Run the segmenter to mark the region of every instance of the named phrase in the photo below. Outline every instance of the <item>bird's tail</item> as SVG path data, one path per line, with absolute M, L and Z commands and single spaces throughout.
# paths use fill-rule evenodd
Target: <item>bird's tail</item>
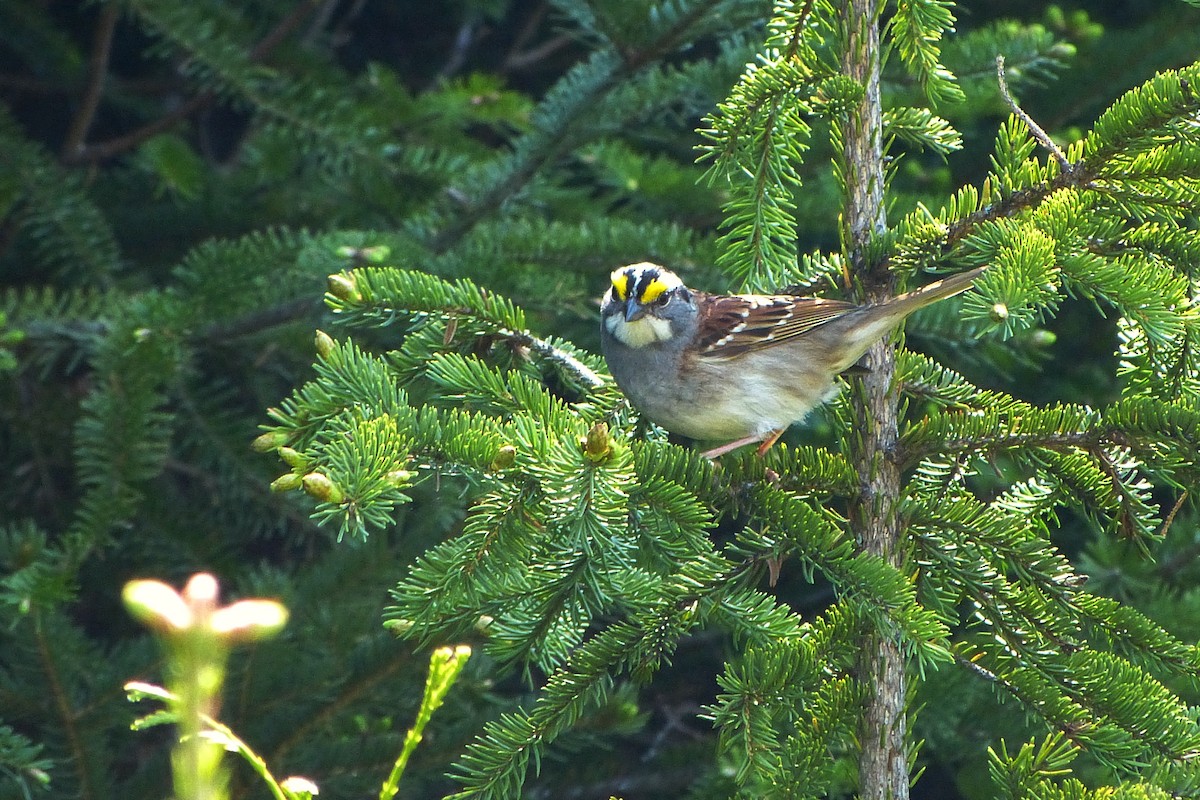
M 877 304 L 863 306 L 833 322 L 814 330 L 814 334 L 826 327 L 825 335 L 834 337 L 838 345 L 836 349 L 842 360 L 835 365 L 839 373 L 855 364 L 871 345 L 897 326 L 907 316 L 923 307 L 966 291 L 987 267 L 985 266 L 964 273 L 956 274 Z
M 905 317 L 919 309 L 938 301 L 957 295 L 969 289 L 977 278 L 987 269 L 986 265 L 969 271 L 952 275 L 886 301 L 883 305 L 888 307 L 891 316 L 898 319 Z

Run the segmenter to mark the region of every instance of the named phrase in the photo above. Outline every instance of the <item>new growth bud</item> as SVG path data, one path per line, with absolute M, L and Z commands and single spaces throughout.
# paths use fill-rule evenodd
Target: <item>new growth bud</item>
M 171 760 L 175 770 L 176 797 L 223 798 L 227 777 L 221 763 L 226 740 L 208 735 L 221 732 L 221 726 L 213 721 L 217 713 L 230 650 L 235 643 L 266 638 L 278 632 L 287 621 L 287 609 L 275 600 L 251 599 L 220 606 L 218 581 L 209 573 L 195 574 L 180 592 L 156 580 L 135 580 L 124 585 L 123 598 L 129 613 L 161 636 L 167 663 L 168 684 L 165 689 L 135 682 L 125 685 L 131 696 L 149 696 L 164 701 L 180 730 Z
M 490 466 L 491 471 L 498 471 L 510 468 L 515 464 L 517 453 L 516 447 L 510 444 L 506 444 L 499 448 Z
M 327 279 L 327 291 L 333 296 L 344 301 L 356 302 L 362 299 L 355 282 L 352 274 L 344 272 L 329 275 Z
M 333 338 L 323 331 L 317 330 L 314 337 L 314 342 L 316 353 L 320 358 L 325 359 L 336 349 L 336 344 Z
M 194 620 L 193 612 L 177 591 L 165 583 L 153 580 L 135 580 L 125 584 L 123 591 L 123 600 L 131 615 L 156 632 L 166 634 L 182 631 L 190 627 Z
M 319 795 L 319 789 L 316 783 L 310 779 L 302 776 L 290 776 L 280 782 L 280 788 L 284 789 L 288 796 L 299 800 L 303 800 Z
M 607 459 L 611 451 L 611 439 L 607 424 L 603 422 L 597 422 L 592 426 L 587 435 L 580 443 L 586 457 L 595 464 Z
M 302 484 L 302 476 L 290 472 L 282 475 L 275 479 L 270 485 L 270 491 L 276 493 L 282 493 L 292 491 L 301 488 Z
M 289 434 L 284 431 L 270 431 L 259 436 L 254 439 L 251 444 L 251 448 L 256 452 L 265 453 L 285 445 L 289 440 Z
M 335 504 L 341 504 L 345 498 L 341 489 L 327 476 L 319 472 L 310 472 L 301 479 L 302 485 L 306 493 L 318 500 Z
M 342 246 L 337 248 L 336 253 L 339 257 L 351 260 L 358 263 L 382 264 L 390 257 L 390 248 L 384 244 L 362 248 L 350 246 Z
M 373 264 L 381 264 L 387 260 L 390 256 L 391 252 L 389 247 L 385 245 L 374 246 L 363 248 L 359 251 L 359 257 L 365 262 Z
M 413 621 L 405 619 L 392 619 L 384 622 L 383 627 L 397 636 L 403 636 L 413 629 L 416 625 Z
M 417 477 L 417 473 L 413 471 L 400 469 L 388 472 L 385 476 L 385 480 L 393 487 L 400 488 L 411 485 L 413 480 Z
M 294 468 L 301 468 L 307 465 L 308 459 L 305 455 L 290 447 L 280 447 L 276 452 L 285 463 Z

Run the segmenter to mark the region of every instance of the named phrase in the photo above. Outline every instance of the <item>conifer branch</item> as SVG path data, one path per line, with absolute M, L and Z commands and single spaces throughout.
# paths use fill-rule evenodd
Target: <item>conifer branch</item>
M 1030 132 L 1039 143 L 1050 152 L 1065 174 L 1075 167 L 1062 150 L 1030 115 L 1019 106 L 1011 94 L 1006 80 L 1004 64 L 1005 60 L 1003 55 L 997 55 L 995 60 L 996 66 L 996 73 L 1000 91 L 1006 103 L 1014 115 L 1024 123 Z
M 541 25 L 547 14 L 549 7 L 547 0 L 540 0 L 537 5 L 530 13 L 519 30 L 513 38 L 501 66 L 501 72 L 508 72 L 520 67 L 515 65 L 525 65 L 526 47 Z M 569 38 L 564 34 L 560 34 L 557 38 Z
M 1007 96 L 1006 101 L 1037 142 L 1050 151 L 1059 167 L 1059 172 L 1048 179 L 1014 190 L 996 201 L 950 221 L 934 243 L 938 251 L 928 257 L 931 262 L 950 253 L 956 245 L 988 223 L 1015 216 L 1038 206 L 1061 189 L 1097 190 L 1121 204 L 1185 210 L 1195 206 L 1191 193 L 1176 197 L 1156 184 L 1153 191 L 1142 189 L 1137 182 L 1121 181 L 1123 174 L 1118 172 L 1103 186 L 1097 185 L 1116 156 L 1123 165 L 1131 154 L 1121 149 L 1130 147 L 1136 137 L 1164 128 L 1174 119 L 1182 119 L 1195 112 L 1200 102 L 1191 92 L 1189 78 L 1184 74 L 1160 75 L 1148 84 L 1130 92 L 1102 116 L 1085 142 L 1081 158 L 1072 162 L 1036 122 Z M 1182 72 L 1195 72 L 1194 66 Z
M 252 312 L 232 319 L 213 322 L 197 331 L 194 338 L 200 341 L 223 342 L 244 336 L 251 335 L 288 323 L 307 318 L 314 318 L 320 313 L 322 306 L 321 301 L 310 297 L 300 297 L 284 303 Z
M 501 331 L 500 335 L 515 344 L 526 348 L 577 377 L 588 389 L 598 389 L 606 383 L 596 372 L 570 353 L 543 339 L 534 336 L 527 331 Z
M 990 683 L 1001 688 L 1019 701 L 1027 708 L 1037 708 L 1036 698 L 1030 696 L 1015 684 L 993 671 L 974 661 L 956 653 L 954 657 L 956 662 L 963 668 Z M 1070 724 L 1043 716 L 1042 719 L 1052 723 L 1056 729 L 1071 741 L 1076 741 L 1078 730 Z
M 560 34 L 528 50 L 520 52 L 511 52 L 505 59 L 502 70 L 506 72 L 514 72 L 528 69 L 571 44 L 573 39 L 565 34 Z
M 277 47 L 313 13 L 317 10 L 324 0 L 299 0 L 289 13 L 278 22 L 249 52 L 249 58 L 251 62 L 257 62 L 266 58 Z
M 282 764 L 292 749 L 303 742 L 312 732 L 336 717 L 341 712 L 363 697 L 369 690 L 373 689 L 381 682 L 397 673 L 402 668 L 410 666 L 413 661 L 408 652 L 402 652 L 377 669 L 350 684 L 342 686 L 338 694 L 322 705 L 320 709 L 292 727 L 284 738 L 277 743 L 268 756 L 268 760 L 274 764 Z
M 471 16 L 459 27 L 449 54 L 443 65 L 432 79 L 426 90 L 431 91 L 443 84 L 459 72 L 466 61 L 468 53 L 471 47 L 477 40 L 477 32 L 481 22 L 476 16 Z
M 110 2 L 102 6 L 94 35 L 92 51 L 89 61 L 87 83 L 80 106 L 72 120 L 61 150 L 65 160 L 82 147 L 97 112 L 108 76 L 108 66 L 114 34 L 121 10 L 120 3 Z
M 1169 579 L 1173 577 L 1184 568 L 1191 565 L 1200 554 L 1200 542 L 1194 542 L 1189 546 L 1184 548 L 1159 568 L 1160 574 Z M 1165 539 L 1178 513 L 1189 497 L 1189 492 L 1185 490 L 1180 495 L 1165 519 L 1159 532 L 1159 536 Z
M 802 43 L 803 31 L 809 20 L 812 14 L 815 0 L 806 0 L 804 5 L 797 14 L 791 27 L 792 31 L 786 50 L 786 55 L 788 59 L 795 58 L 798 53 Z
M 936 454 L 948 455 L 958 453 L 986 453 L 990 454 L 1028 448 L 1042 448 L 1059 451 L 1081 449 L 1090 451 L 1108 444 L 1128 447 L 1132 442 L 1122 431 L 1103 429 L 1084 429 L 1036 432 L 1032 433 L 999 433 L 994 435 L 972 436 L 937 441 L 929 440 L 914 448 L 898 448 L 898 460 L 904 469 L 910 469 L 929 456 Z
M 64 162 L 71 164 L 94 163 L 112 158 L 136 147 L 158 134 L 171 130 L 180 122 L 214 102 L 219 95 L 214 91 L 206 90 L 194 96 L 162 116 L 134 130 L 106 141 L 90 145 L 79 144 L 70 153 L 64 153 Z M 264 59 L 318 7 L 320 0 L 302 0 L 247 53 L 251 64 Z
M 98 795 L 88 766 L 90 762 L 79 726 L 79 721 L 62 681 L 56 661 L 42 626 L 42 612 L 35 608 L 33 612 L 33 623 L 35 643 L 52 700 L 60 723 L 66 736 L 79 782 L 79 789 L 81 800 L 92 800 Z
M 468 197 L 453 213 L 449 221 L 431 240 L 430 249 L 437 254 L 449 250 L 478 224 L 524 187 L 548 162 L 578 143 L 580 121 L 623 83 L 670 53 L 684 42 L 695 23 L 719 4 L 719 0 L 705 0 L 694 4 L 646 47 L 630 53 L 600 52 L 590 66 L 601 69 L 588 83 L 572 94 L 569 110 L 550 128 L 528 134 L 523 148 L 519 142 L 515 154 L 503 173 L 473 198 L 457 189 L 451 191 L 451 199 Z
M 217 98 L 216 92 L 206 91 L 191 98 L 157 119 L 125 134 L 100 143 L 78 147 L 73 153 L 64 156 L 64 162 L 72 165 L 101 162 L 114 157 L 134 148 L 157 135 L 169 131 L 179 123 L 210 104 Z
M 946 253 L 984 224 L 1011 217 L 1036 207 L 1056 191 L 1065 188 L 1089 188 L 1096 178 L 1085 162 L 1075 162 L 1069 170 L 1063 171 L 1048 181 L 1019 190 L 950 224 L 941 240 L 941 252 Z

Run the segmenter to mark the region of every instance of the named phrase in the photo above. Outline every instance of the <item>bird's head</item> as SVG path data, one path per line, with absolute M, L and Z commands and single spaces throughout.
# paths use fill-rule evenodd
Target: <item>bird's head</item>
M 626 346 L 638 348 L 659 342 L 664 342 L 681 335 L 688 324 L 693 323 L 698 313 L 692 293 L 673 272 L 647 262 L 617 268 L 611 275 L 611 287 L 602 301 L 602 323 L 606 331 Z

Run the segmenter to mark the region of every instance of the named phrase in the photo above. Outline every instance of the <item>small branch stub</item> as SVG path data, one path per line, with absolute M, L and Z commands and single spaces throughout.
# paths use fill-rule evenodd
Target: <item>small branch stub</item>
M 1017 104 L 1010 91 L 1007 83 L 1004 64 L 1006 59 L 1001 55 L 997 55 L 996 60 L 997 77 L 1000 91 L 1002 96 L 1014 115 L 1024 123 L 1037 142 L 1051 154 L 1057 162 L 1064 173 L 1070 172 L 1074 167 L 1062 149 L 1058 146 L 1035 120 Z

